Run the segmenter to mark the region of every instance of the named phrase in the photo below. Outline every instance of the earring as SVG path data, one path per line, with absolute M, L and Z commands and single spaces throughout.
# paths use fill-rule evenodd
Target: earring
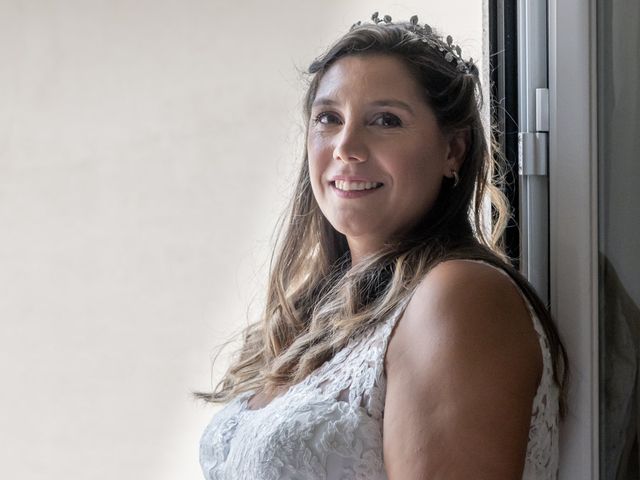
M 457 171 L 452 169 L 451 172 L 451 174 L 453 175 L 454 181 L 453 186 L 455 189 L 459 183 L 459 175 Z

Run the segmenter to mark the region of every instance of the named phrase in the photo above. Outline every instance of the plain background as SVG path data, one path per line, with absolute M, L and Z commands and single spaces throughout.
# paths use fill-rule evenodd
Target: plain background
M 305 84 L 301 71 L 355 21 L 368 19 L 374 9 L 402 20 L 416 14 L 462 44 L 465 56 L 482 57 L 483 3 L 476 0 L 350 2 L 155 0 L 66 0 L 0 1 L 0 451 L 1 477 L 24 480 L 50 479 L 201 479 L 197 457 L 199 436 L 216 408 L 193 402 L 190 391 L 210 389 L 225 369 L 230 347 L 211 371 L 211 360 L 218 347 L 259 314 L 275 224 L 288 199 L 302 151 L 301 100 Z

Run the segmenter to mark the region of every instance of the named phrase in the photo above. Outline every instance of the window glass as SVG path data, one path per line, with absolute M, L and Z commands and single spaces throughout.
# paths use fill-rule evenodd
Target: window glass
M 637 60 L 640 49 L 640 4 L 636 0 L 602 1 L 598 1 L 598 108 L 599 180 L 599 254 L 600 382 L 600 478 L 604 480 L 636 480 L 640 478 L 639 467 L 640 392 L 638 378 L 638 368 L 640 364 L 640 191 L 640 162 L 638 156 L 640 149 L 640 65 Z

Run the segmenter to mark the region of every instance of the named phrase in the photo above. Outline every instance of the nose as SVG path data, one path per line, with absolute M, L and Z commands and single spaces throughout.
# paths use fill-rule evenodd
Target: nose
M 333 158 L 335 160 L 347 163 L 360 163 L 368 160 L 368 150 L 365 137 L 366 133 L 363 129 L 356 125 L 351 125 L 345 124 L 336 138 L 336 143 L 334 147 Z

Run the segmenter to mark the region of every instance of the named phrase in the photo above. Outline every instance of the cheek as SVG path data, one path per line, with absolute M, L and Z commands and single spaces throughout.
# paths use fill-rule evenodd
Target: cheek
M 393 168 L 397 192 L 408 210 L 421 210 L 427 205 L 431 204 L 438 194 L 442 183 L 443 171 L 442 158 L 435 152 L 432 154 L 422 151 L 418 152 L 409 152 L 402 158 L 406 161 L 396 163 Z
M 316 182 L 317 184 L 316 178 L 318 174 L 318 161 L 317 156 L 311 148 L 307 147 L 307 161 L 310 179 L 315 191 Z
M 403 183 L 404 188 L 415 189 L 421 190 L 434 184 L 436 179 L 439 180 L 442 175 L 442 160 L 437 152 L 427 152 L 413 149 L 406 151 L 401 155 L 395 157 L 393 163 L 389 168 L 393 169 L 396 178 Z
M 320 174 L 318 173 L 316 168 L 314 168 L 314 163 L 311 161 L 309 161 L 309 175 L 312 192 L 315 199 L 318 204 L 322 204 L 322 198 L 321 183 L 319 179 Z
M 328 166 L 331 157 L 329 156 L 327 148 L 323 146 L 323 144 L 316 139 L 310 139 L 307 142 L 307 153 L 309 173 L 314 193 L 317 197 L 318 191 L 322 185 L 322 178 Z

